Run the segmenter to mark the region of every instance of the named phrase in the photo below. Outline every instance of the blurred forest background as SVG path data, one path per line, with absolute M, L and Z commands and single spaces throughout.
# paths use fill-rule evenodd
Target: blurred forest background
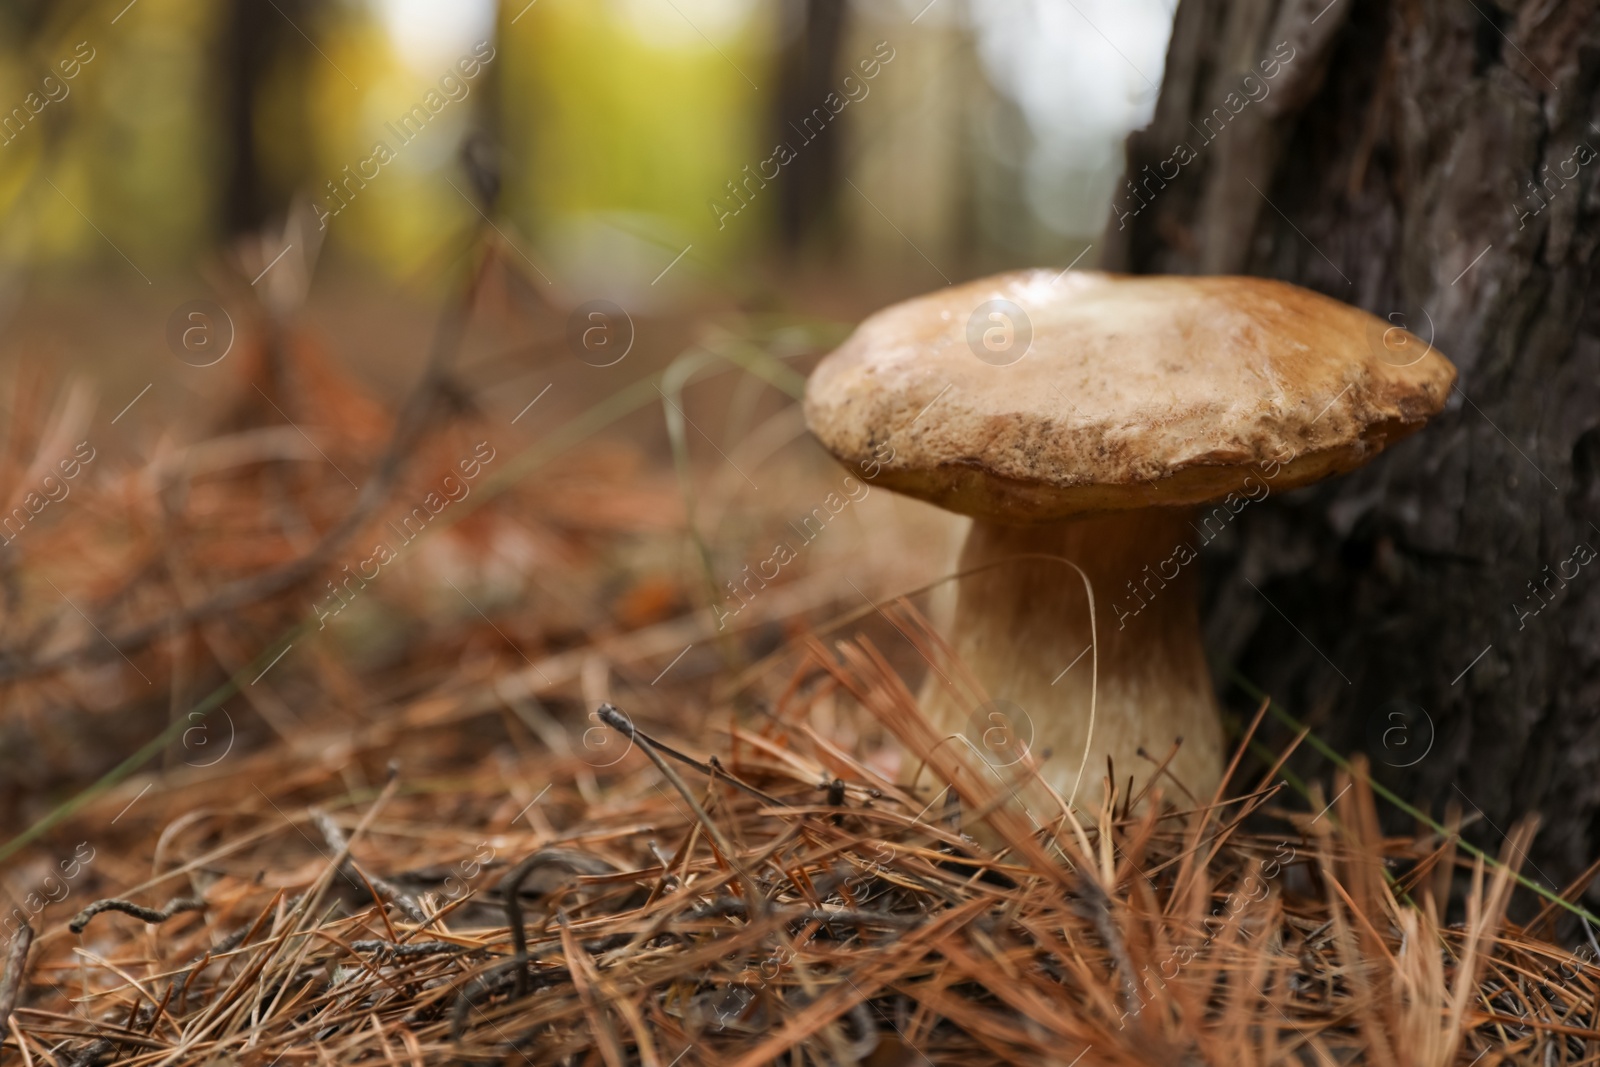
M 489 135 L 503 176 L 502 227 L 536 269 L 580 298 L 609 297 L 638 312 L 695 299 L 797 302 L 814 290 L 856 293 L 870 303 L 1008 266 L 1072 261 L 1103 227 L 1127 129 L 1149 120 L 1172 15 L 1158 0 L 976 0 L 507 0 L 374 0 L 311 4 L 300 0 L 145 0 L 55 4 L 23 0 L 0 11 L 0 101 L 9 117 L 0 135 L 0 260 L 11 344 L 25 294 L 52 300 L 82 296 L 86 265 L 97 267 L 95 302 L 109 313 L 124 299 L 160 317 L 158 294 L 195 281 L 219 243 L 279 219 L 297 194 L 338 213 L 325 219 L 327 275 L 373 287 L 426 288 L 443 252 L 474 216 L 456 167 L 457 148 L 475 130 Z M 151 359 L 161 333 L 128 306 L 117 362 Z M 390 131 L 432 90 L 445 105 L 403 146 Z M 801 123 L 832 91 L 844 105 L 823 134 Z M 773 182 L 749 181 L 750 173 L 772 174 L 779 139 L 798 146 Z M 476 48 L 492 57 L 469 79 L 456 66 Z M 652 287 L 662 267 L 691 245 L 678 270 Z M 396 148 L 391 162 L 371 164 L 378 140 Z

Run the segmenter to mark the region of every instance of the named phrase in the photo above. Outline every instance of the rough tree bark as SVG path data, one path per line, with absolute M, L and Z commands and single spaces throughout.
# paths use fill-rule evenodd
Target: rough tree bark
M 1212 653 L 1270 692 L 1343 752 L 1369 752 L 1377 777 L 1438 816 L 1452 800 L 1477 824 L 1468 836 L 1495 848 L 1518 816 L 1537 811 L 1544 821 L 1527 874 L 1548 884 L 1567 881 L 1600 852 L 1600 569 L 1578 545 L 1600 550 L 1600 302 L 1592 299 L 1600 209 L 1600 4 L 1577 0 L 1181 0 L 1154 122 L 1127 143 L 1128 179 L 1105 234 L 1103 265 L 1112 270 L 1259 274 L 1293 281 L 1388 317 L 1438 346 L 1461 370 L 1456 396 L 1435 423 L 1357 475 L 1246 509 L 1211 556 L 1206 628 Z M 1169 163 L 1181 143 L 1193 158 Z M 1278 56 L 1274 78 L 1260 64 Z

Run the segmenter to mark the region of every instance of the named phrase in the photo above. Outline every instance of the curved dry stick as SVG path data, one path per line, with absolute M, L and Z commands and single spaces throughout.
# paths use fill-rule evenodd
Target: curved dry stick
M 545 848 L 534 852 L 509 871 L 498 886 L 504 894 L 508 925 L 511 932 L 516 958 L 524 964 L 528 961 L 526 932 L 524 928 L 520 896 L 521 885 L 537 869 L 547 866 L 562 868 L 575 875 L 599 875 L 615 873 L 617 869 L 607 861 L 587 853 L 563 849 Z M 516 976 L 517 996 L 525 996 L 527 975 L 526 966 L 520 966 Z
M 204 910 L 205 902 L 201 899 L 181 897 L 172 899 L 161 909 L 148 908 L 131 901 L 118 898 L 103 899 L 90 904 L 77 914 L 68 925 L 68 930 L 80 935 L 96 915 L 110 911 L 127 914 L 153 925 L 163 923 L 182 912 Z

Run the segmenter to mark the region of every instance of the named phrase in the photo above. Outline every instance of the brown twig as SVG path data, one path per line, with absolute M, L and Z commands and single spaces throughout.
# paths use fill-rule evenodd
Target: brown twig
M 77 913 L 68 925 L 68 929 L 75 934 L 81 934 L 94 917 L 105 912 L 116 912 L 132 916 L 152 925 L 164 923 L 179 913 L 204 910 L 205 901 L 186 897 L 173 899 L 160 909 L 150 908 L 128 900 L 112 898 L 104 899 L 92 903 Z
M 4 971 L 0 973 L 0 1035 L 6 1031 L 24 981 L 29 951 L 34 938 L 34 930 L 30 924 L 23 922 L 11 940 Z

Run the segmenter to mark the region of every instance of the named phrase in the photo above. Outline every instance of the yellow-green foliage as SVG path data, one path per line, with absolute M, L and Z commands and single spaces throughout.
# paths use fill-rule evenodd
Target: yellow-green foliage
M 756 159 L 774 103 L 769 6 L 733 0 L 675 0 L 676 8 L 664 2 L 541 0 L 519 14 L 514 0 L 502 12 L 502 31 L 509 60 L 502 69 L 506 127 L 519 137 L 513 148 L 523 167 L 523 181 L 507 191 L 508 204 L 524 223 L 544 233 L 577 220 L 620 216 L 667 252 L 660 266 L 688 241 L 696 242 L 696 259 L 720 260 L 761 234 L 758 221 L 719 234 L 708 201 L 726 193 L 723 185 Z
M 432 66 L 407 64 L 396 51 L 383 27 L 373 19 L 347 19 L 330 26 L 323 48 L 329 59 L 313 66 L 309 101 L 315 142 L 308 190 L 333 243 L 400 277 L 411 275 L 437 256 L 476 213 L 461 193 L 469 191 L 457 164 L 456 148 L 471 125 L 472 111 L 484 103 L 492 75 L 505 58 L 492 39 L 483 46 L 493 58 L 471 78 L 462 77 L 455 64 L 464 57 L 472 59 L 472 43 L 438 57 Z M 420 106 L 426 119 L 406 142 L 394 132 L 403 116 Z M 444 96 L 438 85 L 446 77 L 454 78 L 460 100 Z M 430 113 L 427 101 L 439 107 Z
M 208 237 L 213 219 L 216 159 L 206 110 L 216 95 L 206 90 L 216 6 L 199 0 L 143 0 L 112 24 L 124 3 L 100 3 L 35 43 L 31 54 L 9 53 L 0 58 L 0 110 L 9 113 L 52 74 L 68 90 L 41 110 L 15 139 L 0 148 L 0 207 L 6 221 L 5 256 L 45 261 L 108 256 L 107 239 L 147 269 L 187 260 Z M 90 55 L 70 80 L 60 79 L 62 61 Z

